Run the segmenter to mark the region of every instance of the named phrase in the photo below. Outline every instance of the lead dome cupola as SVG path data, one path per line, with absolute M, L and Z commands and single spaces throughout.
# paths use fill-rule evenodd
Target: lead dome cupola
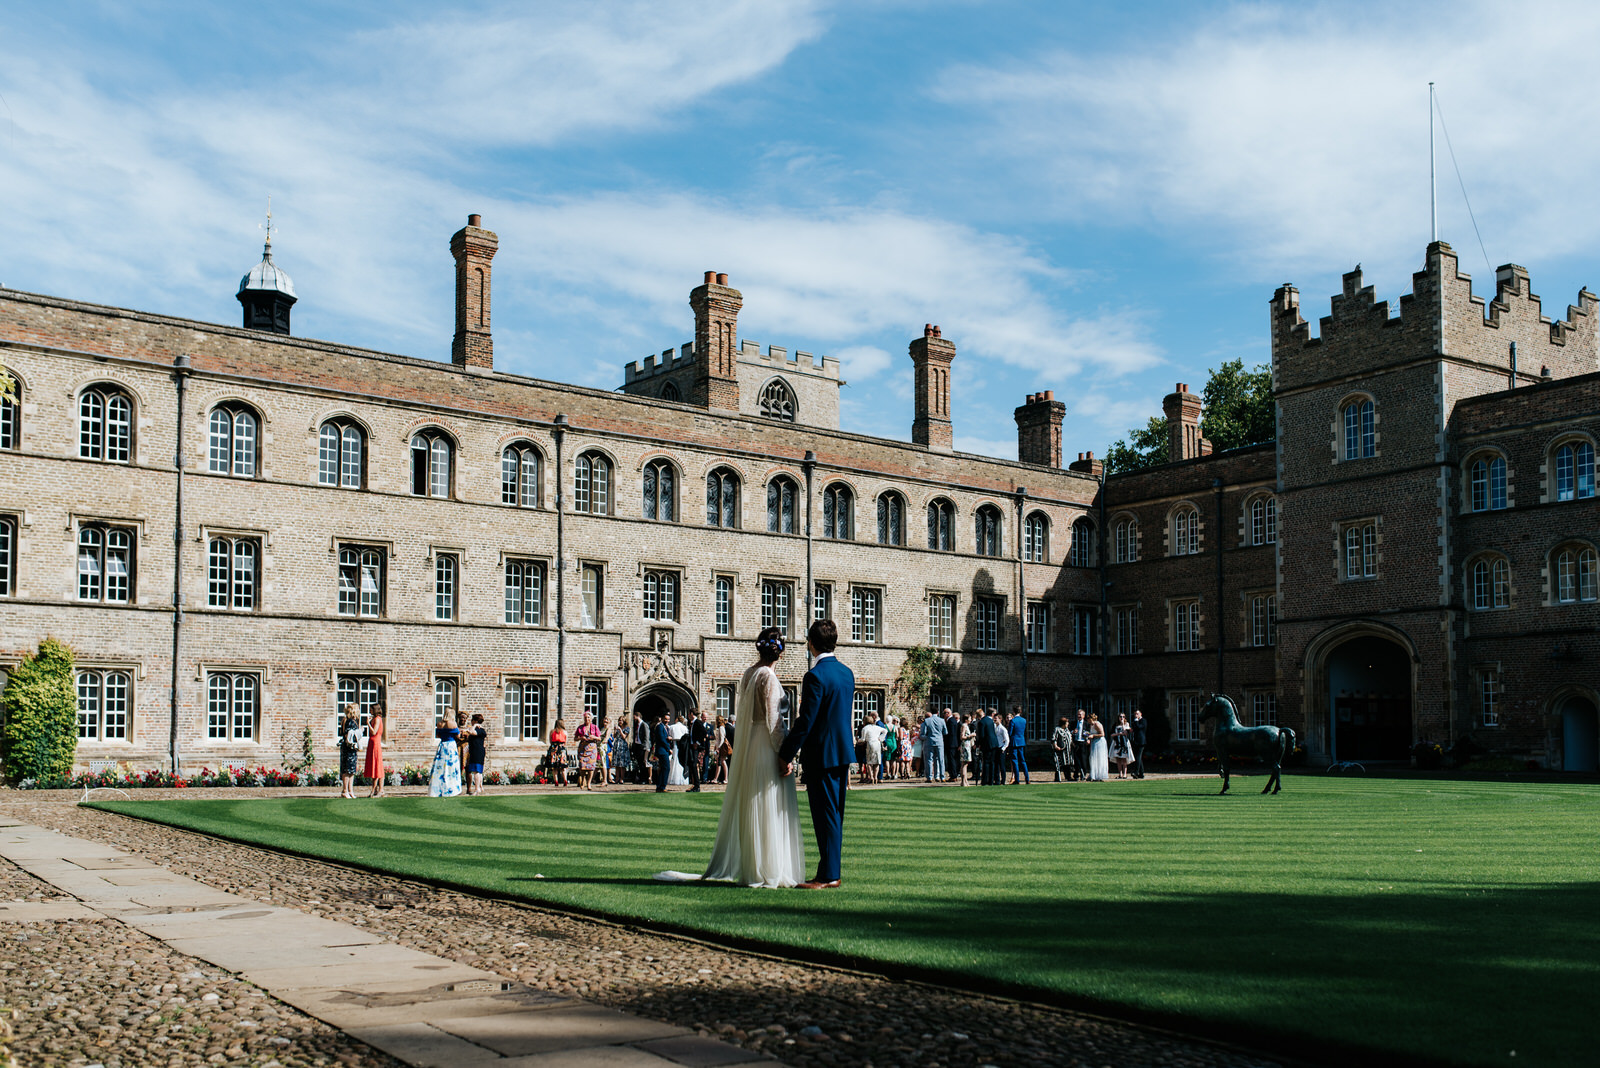
M 266 237 L 262 260 L 242 277 L 236 296 L 243 308 L 243 327 L 287 335 L 290 331 L 290 310 L 298 299 L 291 277 L 274 262 L 272 252 L 272 220 L 269 201 L 267 220 L 265 225 Z

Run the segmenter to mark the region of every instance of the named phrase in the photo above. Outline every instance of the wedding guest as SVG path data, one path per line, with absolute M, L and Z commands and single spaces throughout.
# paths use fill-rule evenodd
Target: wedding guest
M 946 781 L 954 781 L 960 777 L 960 719 L 952 707 L 944 712 L 945 728 L 945 759 Z
M 1070 781 L 1071 775 L 1071 757 L 1072 735 L 1068 717 L 1060 716 L 1058 725 L 1051 736 L 1052 756 L 1055 777 L 1054 782 L 1062 782 L 1065 778 Z
M 732 747 L 727 728 L 726 717 L 718 713 L 714 722 L 711 741 L 712 767 L 710 777 L 714 783 L 725 784 L 727 779 L 728 763 L 732 755 Z
M 1127 767 L 1133 757 L 1132 728 L 1125 713 L 1118 713 L 1118 723 L 1113 728 L 1110 747 L 1110 758 L 1117 768 L 1117 778 L 1122 779 L 1127 778 Z
M 968 784 L 969 773 L 975 783 L 977 778 L 973 765 L 975 758 L 976 733 L 971 721 L 971 714 L 962 714 L 957 721 L 957 729 L 959 741 L 958 759 L 956 764 L 959 784 L 964 787 Z
M 338 728 L 341 787 L 341 798 L 354 799 L 354 780 L 358 767 L 360 752 L 360 709 L 358 704 L 350 703 L 345 706 Z
M 614 722 L 607 738 L 608 760 L 608 783 L 621 784 L 627 781 L 631 770 L 631 745 L 629 732 L 623 723 Z
M 549 736 L 549 744 L 546 756 L 546 762 L 552 782 L 558 786 L 567 786 L 567 774 L 568 760 L 567 747 L 568 737 L 564 727 L 564 720 L 558 717 Z
M 1144 758 L 1148 735 L 1148 725 L 1140 710 L 1136 708 L 1133 712 L 1132 731 L 1132 740 L 1135 758 L 1133 777 L 1139 779 L 1145 778 L 1145 771 Z
M 1109 768 L 1107 750 L 1106 732 L 1096 713 L 1090 713 L 1088 717 L 1090 746 L 1089 744 L 1089 778 L 1093 781 L 1106 781 L 1109 777 Z
M 977 738 L 979 754 L 979 785 L 989 786 L 996 784 L 1001 749 L 999 733 L 992 710 L 985 707 L 977 725 Z
M 460 730 L 446 717 L 440 717 L 436 722 L 436 737 L 439 741 L 430 771 L 428 797 L 454 797 L 462 792 L 459 738 Z
M 654 763 L 655 783 L 656 792 L 665 792 L 671 771 L 673 751 L 675 746 L 667 716 L 663 714 L 656 719 L 650 730 Z
M 863 749 L 863 753 L 859 766 L 861 784 L 871 784 L 878 781 L 883 763 L 883 748 L 888 729 L 878 722 L 878 718 L 876 712 L 868 711 L 859 733 Z
M 688 738 L 689 755 L 688 768 L 691 785 L 690 792 L 700 792 L 702 782 L 706 775 L 706 767 L 708 760 L 711 731 L 706 712 L 702 710 L 690 720 Z
M 889 778 L 894 778 L 899 756 L 899 741 L 898 718 L 891 716 L 884 725 L 885 729 L 881 760 L 879 767 L 879 781 Z
M 640 784 L 648 784 L 651 780 L 651 761 L 653 741 L 653 726 L 642 716 L 635 712 L 634 717 L 630 763 L 634 771 L 633 782 Z
M 1026 758 L 1026 721 L 1021 708 L 1016 707 L 1009 723 L 1009 752 L 1013 776 L 1012 784 L 1031 784 Z
M 911 735 L 908 728 L 899 717 L 895 717 L 895 728 L 897 737 L 896 746 L 896 778 L 904 780 L 911 778 L 913 750 L 911 743 Z
M 1086 711 L 1079 707 L 1073 729 L 1073 746 L 1072 751 L 1075 777 L 1079 782 L 1088 779 L 1090 730 Z
M 383 754 L 382 755 L 385 715 L 383 706 L 377 705 L 372 708 L 368 718 L 368 742 L 363 773 L 371 779 L 372 788 L 369 797 L 383 797 L 384 779 Z
M 458 711 L 455 716 L 455 725 L 457 729 L 458 751 L 458 761 L 462 771 L 463 786 L 467 781 L 468 745 L 467 726 L 468 718 L 466 712 Z
M 464 766 L 467 778 L 466 791 L 472 795 L 481 795 L 483 791 L 483 776 L 486 759 L 486 746 L 487 732 L 482 714 L 474 714 L 471 718 L 470 724 L 465 730 L 467 761 Z
M 946 724 L 944 718 L 937 714 L 928 714 L 924 719 L 921 728 L 921 734 L 923 745 L 923 762 L 925 778 L 928 783 L 943 783 L 946 777 L 944 765 Z
M 592 714 L 585 710 L 580 724 L 574 732 L 578 764 L 576 783 L 579 789 L 590 791 L 595 773 L 600 764 L 599 746 L 601 735 L 600 728 L 592 722 Z

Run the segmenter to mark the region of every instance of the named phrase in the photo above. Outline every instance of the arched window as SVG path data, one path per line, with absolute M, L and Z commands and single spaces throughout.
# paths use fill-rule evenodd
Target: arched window
M 1595 491 L 1594 448 L 1591 443 L 1585 441 L 1563 444 L 1556 451 L 1555 463 L 1556 481 L 1556 498 L 1559 502 L 1593 497 Z
M 823 496 L 823 537 L 841 540 L 853 540 L 853 493 L 849 486 L 842 483 L 834 483 L 825 488 Z
M 502 504 L 530 508 L 540 508 L 542 499 L 542 455 L 536 447 L 528 442 L 518 442 L 506 447 L 502 454 Z
M 1076 567 L 1087 567 L 1094 566 L 1094 526 L 1088 518 L 1080 517 L 1072 526 L 1072 539 L 1069 554 L 1069 565 Z
M 1045 563 L 1048 559 L 1048 546 L 1049 520 L 1043 513 L 1034 512 L 1025 519 L 1023 529 L 1023 557 L 1026 562 Z M 1078 533 L 1074 527 L 1074 538 Z
M 128 463 L 131 455 L 132 427 L 132 404 L 127 394 L 113 387 L 98 385 L 85 389 L 80 397 L 79 412 L 80 457 L 111 462 Z
M 1557 553 L 1554 567 L 1556 601 L 1563 604 L 1594 601 L 1600 598 L 1600 592 L 1597 588 L 1597 554 L 1593 548 L 1585 546 L 1565 547 Z
M 575 478 L 573 498 L 573 511 L 598 515 L 609 514 L 611 463 L 604 455 L 596 452 L 586 452 L 578 456 L 575 462 Z
M 78 599 L 105 603 L 126 604 L 131 602 L 134 567 L 134 535 L 131 529 L 94 524 L 86 524 L 80 528 L 78 540 Z
M 7 387 L 0 390 L 0 450 L 13 450 L 19 448 L 21 440 L 20 427 L 20 418 L 22 398 L 20 384 L 15 378 L 0 371 L 0 386 Z
M 643 518 L 668 522 L 676 522 L 676 469 L 670 461 L 658 458 L 645 466 L 643 477 Z
M 767 510 L 767 531 L 775 533 L 793 534 L 797 532 L 796 516 L 798 493 L 798 487 L 794 480 L 780 475 L 768 483 L 766 496 Z
M 930 502 L 927 507 L 928 545 L 930 549 L 941 551 L 954 551 L 954 506 L 950 501 L 941 498 Z
M 1500 609 L 1509 607 L 1510 588 L 1510 574 L 1509 563 L 1502 557 L 1486 557 L 1474 561 L 1470 570 L 1470 602 L 1474 610 Z
M 1362 398 L 1347 403 L 1343 409 L 1344 440 L 1343 459 L 1350 460 L 1375 456 L 1375 412 L 1373 400 Z
M 412 473 L 412 491 L 413 495 L 446 498 L 451 496 L 453 442 L 442 432 L 436 429 L 427 429 L 414 435 L 411 441 Z
M 242 477 L 255 477 L 257 466 L 258 419 L 254 411 L 243 404 L 220 405 L 212 411 L 209 421 L 208 468 L 210 472 Z
M 1189 555 L 1199 553 L 1199 514 L 1197 509 L 1192 506 L 1184 506 L 1174 512 L 1172 518 L 1172 555 Z
M 891 491 L 880 495 L 877 502 L 878 544 L 901 546 L 905 544 L 905 500 L 899 494 Z
M 1114 527 L 1115 549 L 1115 558 L 1117 563 L 1135 562 L 1138 558 L 1138 524 L 1136 519 L 1126 518 L 1117 521 Z
M 723 467 L 715 470 L 708 475 L 706 483 L 706 516 L 708 525 L 732 528 L 739 527 L 739 482 L 736 474 L 730 469 Z
M 796 402 L 793 390 L 781 379 L 774 379 L 763 388 L 759 401 L 759 411 L 762 416 L 788 422 L 794 422 L 796 415 Z
M 660 394 L 660 399 L 668 401 L 681 401 L 681 396 L 680 391 L 676 385 L 669 381 L 662 388 Z
M 358 489 L 363 488 L 366 456 L 364 431 L 352 421 L 345 419 L 333 419 L 322 424 L 319 436 L 319 484 L 344 488 Z
M 1506 461 L 1501 455 L 1473 460 L 1468 466 L 1469 508 L 1474 512 L 1503 509 L 1507 506 L 1506 485 Z
M 992 505 L 986 504 L 979 507 L 975 513 L 975 551 L 980 555 L 997 557 L 1002 555 L 1002 518 L 999 509 Z
M 1250 504 L 1249 544 L 1254 546 L 1275 544 L 1277 531 L 1277 512 L 1275 496 L 1255 497 Z

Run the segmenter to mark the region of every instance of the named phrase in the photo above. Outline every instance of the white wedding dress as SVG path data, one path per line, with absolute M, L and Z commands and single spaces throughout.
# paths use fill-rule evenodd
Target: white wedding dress
M 780 718 L 781 685 L 772 667 L 757 664 L 744 674 L 738 696 L 734 747 L 714 847 L 703 878 L 761 887 L 791 887 L 805 880 L 804 863 L 795 776 L 780 777 L 776 755 L 785 733 Z
M 1109 777 L 1109 767 L 1107 743 L 1105 737 L 1101 736 L 1093 738 L 1090 748 L 1089 761 L 1090 770 L 1089 777 L 1091 781 L 1107 781 Z
M 669 726 L 669 731 L 673 744 L 670 754 L 670 760 L 667 783 L 668 786 L 683 785 L 688 785 L 690 781 L 682 764 L 679 757 L 681 739 L 688 733 L 688 727 L 682 723 L 675 722 Z

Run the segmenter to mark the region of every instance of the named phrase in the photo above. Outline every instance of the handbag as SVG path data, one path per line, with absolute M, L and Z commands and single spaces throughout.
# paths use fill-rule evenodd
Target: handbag
M 733 747 L 731 743 L 724 741 L 718 750 L 718 754 L 721 759 L 730 759 L 733 754 Z

